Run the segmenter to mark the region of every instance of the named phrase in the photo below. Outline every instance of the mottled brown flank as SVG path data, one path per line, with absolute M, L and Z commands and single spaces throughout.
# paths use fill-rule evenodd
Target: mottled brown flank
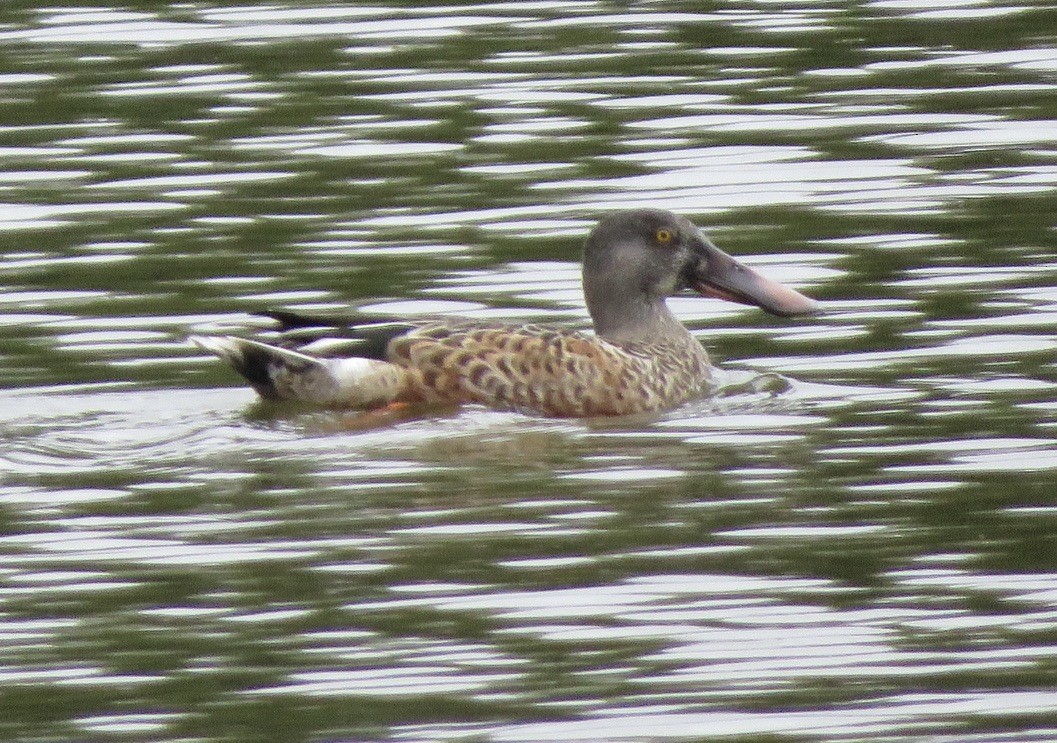
M 407 385 L 401 397 L 404 401 L 441 403 L 477 402 L 491 406 L 534 411 L 553 416 L 618 415 L 667 409 L 701 393 L 709 376 L 708 356 L 692 336 L 619 346 L 581 333 L 556 331 L 535 326 L 430 323 L 390 342 L 388 360 L 407 369 Z

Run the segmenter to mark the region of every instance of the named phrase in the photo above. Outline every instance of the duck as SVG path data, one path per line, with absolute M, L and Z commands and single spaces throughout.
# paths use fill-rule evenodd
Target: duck
M 399 406 L 457 406 L 472 404 L 551 417 L 582 418 L 664 412 L 707 393 L 714 371 L 706 350 L 667 306 L 668 297 L 687 292 L 756 306 L 778 317 L 817 315 L 820 303 L 771 279 L 722 251 L 690 220 L 659 208 L 616 211 L 601 218 L 587 236 L 582 255 L 582 286 L 594 332 L 568 328 L 446 317 L 392 324 L 352 325 L 346 320 L 285 311 L 264 312 L 279 324 L 273 339 L 194 335 L 188 340 L 227 362 L 266 400 L 291 400 L 327 408 L 376 410 Z

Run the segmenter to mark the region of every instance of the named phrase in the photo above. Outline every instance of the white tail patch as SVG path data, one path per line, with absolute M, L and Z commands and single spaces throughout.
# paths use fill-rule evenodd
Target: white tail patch
M 230 336 L 190 336 L 189 340 L 204 349 L 226 359 L 239 358 L 246 359 L 248 349 L 253 349 L 275 359 L 298 365 L 323 365 L 323 360 L 303 353 L 258 341 Z
M 264 398 L 296 400 L 329 406 L 361 408 L 379 407 L 393 401 L 405 385 L 405 372 L 403 368 L 387 362 L 356 357 L 338 358 L 321 358 L 258 341 L 228 336 L 189 336 L 191 342 L 229 362 Z
M 239 339 L 228 336 L 213 336 L 191 335 L 188 340 L 200 348 L 226 360 L 241 356 L 239 348 Z

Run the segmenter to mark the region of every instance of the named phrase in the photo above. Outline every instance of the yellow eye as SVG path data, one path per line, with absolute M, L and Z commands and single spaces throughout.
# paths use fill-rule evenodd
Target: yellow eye
M 670 243 L 673 237 L 672 230 L 661 228 L 655 232 L 655 240 L 661 244 L 666 244 Z

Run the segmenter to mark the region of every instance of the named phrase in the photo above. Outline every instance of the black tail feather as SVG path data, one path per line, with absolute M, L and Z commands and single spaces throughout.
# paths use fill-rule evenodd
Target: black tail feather
M 263 399 L 278 399 L 278 395 L 273 381 L 269 372 L 269 367 L 272 360 L 262 349 L 243 347 L 241 357 L 231 357 L 231 362 L 236 371 L 244 377 Z
M 321 327 L 342 328 L 354 326 L 356 320 L 350 316 L 308 314 L 287 310 L 279 310 L 267 309 L 253 314 L 270 318 L 278 322 L 280 332 L 309 327 Z
M 386 353 L 389 343 L 392 339 L 413 329 L 416 325 L 405 320 L 372 317 L 368 318 L 351 316 L 306 314 L 294 311 L 269 309 L 255 314 L 271 318 L 279 323 L 279 333 L 288 334 L 293 346 L 299 346 L 324 337 L 349 339 L 357 342 L 355 348 L 357 356 L 379 360 L 386 360 Z M 315 334 L 312 329 L 319 329 Z

